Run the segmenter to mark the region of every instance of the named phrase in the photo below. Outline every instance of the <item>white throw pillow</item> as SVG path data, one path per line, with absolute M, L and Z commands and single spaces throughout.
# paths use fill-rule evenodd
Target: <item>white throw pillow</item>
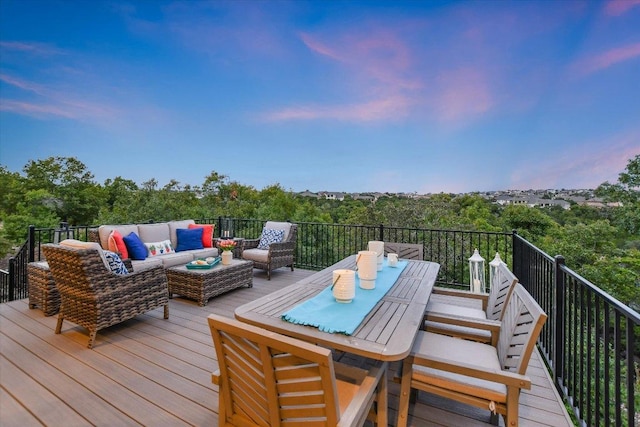
M 144 244 L 147 248 L 149 257 L 157 256 L 176 252 L 172 246 L 171 241 L 168 239 L 161 241 L 157 242 L 145 243 Z

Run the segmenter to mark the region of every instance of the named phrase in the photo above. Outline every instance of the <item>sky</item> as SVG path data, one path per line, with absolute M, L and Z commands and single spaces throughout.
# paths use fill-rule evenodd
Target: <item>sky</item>
M 53 156 L 74 157 L 86 165 L 99 184 L 119 176 L 141 184 L 154 178 L 161 187 L 172 180 L 199 187 L 212 171 L 259 190 L 274 185 L 293 191 L 452 193 L 514 189 L 591 189 L 606 181 L 616 182 L 630 160 L 640 153 L 640 0 L 584 1 L 504 1 L 310 1 L 240 0 L 234 1 L 0 0 L 0 166 L 19 173 L 28 162 Z

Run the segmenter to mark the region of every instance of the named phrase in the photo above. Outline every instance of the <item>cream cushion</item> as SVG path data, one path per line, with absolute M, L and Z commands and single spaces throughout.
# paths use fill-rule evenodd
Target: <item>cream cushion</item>
M 167 223 L 169 227 L 169 237 L 174 248 L 178 248 L 177 236 L 176 229 L 188 229 L 190 224 L 195 224 L 195 220 L 182 220 L 180 221 L 171 221 Z
M 152 224 L 138 224 L 138 230 L 137 234 L 144 243 L 159 242 L 166 240 L 170 240 L 170 231 L 169 227 L 167 223 L 154 223 Z M 175 247 L 172 242 L 172 246 Z
M 268 229 L 279 230 L 284 230 L 284 236 L 282 242 L 288 242 L 291 226 L 292 224 L 288 222 L 279 222 L 267 221 L 264 227 L 264 228 Z
M 502 371 L 496 349 L 488 345 L 477 345 L 477 343 L 434 333 L 420 331 L 415 341 L 412 353 L 446 360 L 453 364 L 474 365 L 482 369 Z M 421 382 L 436 386 L 447 383 L 447 388 L 451 388 L 462 393 L 487 398 L 496 402 L 506 402 L 506 385 L 450 372 L 414 365 L 414 378 Z
M 134 224 L 128 225 L 101 225 L 98 229 L 100 244 L 103 249 L 109 249 L 109 245 L 108 243 L 110 234 L 113 230 L 117 230 L 123 237 L 128 235 L 132 232 L 138 234 L 138 226 Z
M 264 263 L 268 263 L 269 254 L 269 250 L 265 250 L 254 248 L 250 248 L 252 249 L 247 249 L 243 251 L 242 256 L 243 259 L 260 262 Z

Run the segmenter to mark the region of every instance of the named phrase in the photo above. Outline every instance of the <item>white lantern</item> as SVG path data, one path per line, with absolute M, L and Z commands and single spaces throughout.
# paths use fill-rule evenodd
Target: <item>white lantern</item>
M 489 264 L 489 274 L 490 278 L 489 285 L 489 289 L 491 289 L 494 285 L 494 281 L 497 280 L 498 274 L 498 267 L 505 262 L 502 261 L 498 252 L 497 251 L 494 258 Z
M 473 254 L 469 259 L 470 281 L 470 290 L 475 293 L 485 293 L 485 276 L 484 272 L 485 266 L 485 262 L 484 257 L 483 259 L 476 248 Z

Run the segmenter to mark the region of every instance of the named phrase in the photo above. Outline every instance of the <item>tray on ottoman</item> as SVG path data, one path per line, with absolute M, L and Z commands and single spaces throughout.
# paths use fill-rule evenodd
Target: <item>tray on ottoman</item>
M 188 269 L 185 265 L 168 268 L 166 271 L 168 281 L 170 298 L 174 293 L 190 299 L 196 300 L 200 306 L 205 306 L 210 298 L 226 292 L 246 285 L 252 288 L 253 270 L 253 262 L 244 260 L 233 259 L 230 265 L 218 264 L 212 268 L 208 269 Z

